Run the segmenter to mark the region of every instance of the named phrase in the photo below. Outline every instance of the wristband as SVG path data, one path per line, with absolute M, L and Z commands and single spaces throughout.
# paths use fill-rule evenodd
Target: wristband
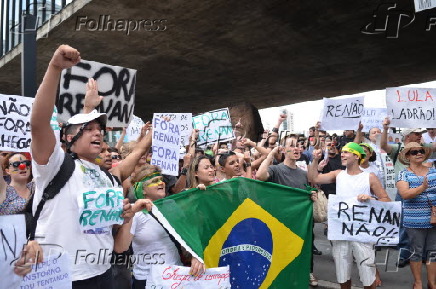
M 251 167 L 251 162 L 246 162 L 245 165 L 247 167 Z
M 272 129 L 272 132 L 278 133 L 279 129 L 275 127 Z
M 188 169 L 186 168 L 182 168 L 181 173 L 180 171 L 180 175 L 186 176 L 187 174 Z

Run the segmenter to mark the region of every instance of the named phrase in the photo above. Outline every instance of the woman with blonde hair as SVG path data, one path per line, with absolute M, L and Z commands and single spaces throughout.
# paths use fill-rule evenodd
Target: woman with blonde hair
M 422 289 L 421 271 L 422 269 L 422 260 L 426 260 L 427 270 L 427 288 L 432 289 L 436 289 L 436 262 L 431 258 L 431 253 L 436 251 L 436 227 L 431 222 L 432 206 L 436 206 L 436 169 L 429 168 L 423 164 L 429 157 L 431 152 L 430 148 L 424 147 L 420 144 L 415 142 L 409 142 L 399 155 L 399 161 L 409 166 L 398 174 L 397 186 L 399 193 L 403 199 L 403 225 L 406 229 L 410 244 L 410 248 L 413 253 L 410 259 L 410 266 L 414 279 L 413 289 Z
M 176 246 L 162 226 L 149 214 L 142 212 L 143 209 L 151 210 L 152 202 L 165 197 L 165 184 L 159 167 L 154 165 L 144 164 L 132 178 L 132 183 L 134 183 L 135 193 L 137 200 L 131 208 L 136 215 L 127 223 L 123 224 L 117 233 L 115 240 L 114 251 L 118 253 L 126 251 L 131 243 L 134 253 L 131 259 L 133 266 L 133 278 L 132 289 L 145 288 L 152 264 L 182 265 L 179 252 Z M 195 258 L 192 258 L 191 273 L 196 275 L 204 271 L 204 265 Z M 157 259 L 150 260 L 150 256 Z

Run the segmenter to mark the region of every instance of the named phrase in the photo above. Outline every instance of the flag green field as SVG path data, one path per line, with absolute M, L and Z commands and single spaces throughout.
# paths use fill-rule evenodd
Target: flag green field
M 207 267 L 230 266 L 232 289 L 275 288 L 308 289 L 312 238 L 312 202 L 308 191 L 266 182 L 262 182 L 241 177 L 212 185 L 205 190 L 192 189 L 155 202 L 151 213 L 179 243 L 193 255 L 204 261 Z

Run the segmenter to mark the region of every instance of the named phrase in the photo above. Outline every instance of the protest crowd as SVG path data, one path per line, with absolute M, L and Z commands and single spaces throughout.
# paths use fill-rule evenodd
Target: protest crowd
M 345 200 L 353 199 L 357 204 L 401 202 L 401 221 L 398 227 L 398 243 L 394 247 L 400 251 L 399 267 L 410 266 L 413 288 L 436 289 L 436 264 L 432 259 L 436 246 L 436 128 L 402 128 L 399 142 L 390 142 L 391 119 L 386 117 L 379 119 L 380 127 L 366 127 L 357 121 L 354 130 L 347 126 L 342 135 L 330 134 L 323 121 L 308 125 L 308 135 L 280 131 L 281 124 L 286 120 L 286 115 L 280 114 L 272 130 L 260 133 L 258 139 L 250 139 L 233 132 L 233 138 L 202 142 L 202 128 L 194 128 L 186 136 L 180 150 L 180 130 L 168 116 L 154 116 L 152 121 L 143 124 L 136 140 L 124 141 L 127 129 L 123 129 L 117 143 L 110 145 L 104 135 L 113 130 L 108 124 L 108 115 L 96 111 L 104 97 L 98 95 L 98 82 L 91 77 L 83 88 L 84 104 L 82 111 L 59 124 L 58 137 L 51 121 L 62 71 L 72 67 L 81 61 L 80 51 L 63 44 L 55 51 L 34 100 L 30 116 L 31 145 L 28 152 L 11 149 L 0 151 L 0 216 L 25 214 L 27 244 L 13 265 L 13 272 L 18 276 L 25 276 L 31 272 L 32 264 L 43 262 L 48 250 L 42 243 L 58 245 L 69 254 L 72 288 L 136 288 L 145 288 L 154 264 L 189 266 L 191 276 L 199 276 L 205 273 L 206 267 L 203 260 L 185 248 L 152 215 L 143 212 L 153 211 L 153 202 L 184 193 L 191 189 L 199 189 L 199 193 L 209 190 L 211 186 L 237 178 L 246 178 L 309 191 L 306 198 L 317 205 L 324 195 L 331 202 L 334 198 Z M 357 267 L 364 288 L 391 287 L 383 281 L 375 262 L 376 243 L 363 240 L 347 240 L 335 238 L 329 221 L 324 220 L 325 232 L 331 241 L 336 278 L 342 289 L 351 289 L 351 271 L 353 266 Z M 322 254 L 314 245 L 313 235 L 306 284 L 315 287 L 319 285 L 313 267 L 316 256 Z M 107 262 L 90 261 L 89 253 L 107 252 Z M 243 125 L 239 121 L 232 131 L 244 131 Z M 421 278 L 421 270 L 427 271 L 427 281 Z M 132 263 L 130 256 L 143 256 Z M 170 146 L 157 146 L 160 141 Z M 313 221 L 308 229 L 313 233 Z

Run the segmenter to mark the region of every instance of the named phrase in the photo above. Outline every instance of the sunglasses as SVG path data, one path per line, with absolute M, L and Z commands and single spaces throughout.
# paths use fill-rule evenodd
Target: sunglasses
M 119 155 L 112 155 L 112 159 L 116 159 L 120 160 L 121 158 L 121 156 Z
M 12 167 L 17 168 L 21 165 L 19 164 L 23 164 L 27 166 L 28 167 L 32 166 L 31 165 L 31 161 L 29 160 L 25 160 L 23 161 L 18 161 L 11 163 L 10 162 L 10 166 L 14 166 Z
M 425 150 L 423 149 L 419 149 L 421 150 L 411 150 L 407 153 L 414 156 L 420 154 L 418 153 L 422 154 L 425 154 Z

